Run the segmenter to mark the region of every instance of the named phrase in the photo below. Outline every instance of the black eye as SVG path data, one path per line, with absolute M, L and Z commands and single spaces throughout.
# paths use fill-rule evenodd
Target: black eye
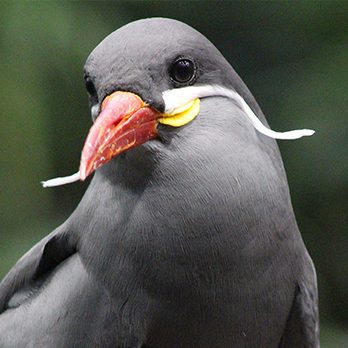
M 90 78 L 86 77 L 88 78 L 85 78 L 85 83 L 86 89 L 90 96 L 94 96 L 96 95 L 96 91 L 95 87 L 93 83 L 90 79 Z
M 99 103 L 98 102 L 98 97 L 96 89 L 93 82 L 89 76 L 85 76 L 85 86 L 90 98 L 90 102 L 93 104 Z
M 170 76 L 173 81 L 179 83 L 186 83 L 192 81 L 195 75 L 196 70 L 195 68 L 195 64 L 190 59 L 186 58 L 180 58 L 173 63 L 169 71 Z

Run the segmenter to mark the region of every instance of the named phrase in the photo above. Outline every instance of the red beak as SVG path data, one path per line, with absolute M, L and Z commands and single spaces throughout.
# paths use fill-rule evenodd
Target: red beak
M 113 158 L 126 150 L 139 145 L 157 136 L 157 119 L 162 115 L 157 111 L 149 107 L 140 97 L 132 93 L 117 91 L 106 97 L 102 103 L 100 114 L 91 128 L 87 137 L 82 153 L 80 167 L 80 179 L 83 180 L 95 170 Z

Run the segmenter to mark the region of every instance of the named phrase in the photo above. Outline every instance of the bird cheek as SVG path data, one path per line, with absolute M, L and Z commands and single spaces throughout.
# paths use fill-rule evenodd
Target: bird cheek
M 165 109 L 165 102 L 160 91 L 156 91 L 156 89 L 150 88 L 150 93 L 144 92 L 146 93 L 141 93 L 139 94 L 144 101 L 153 108 L 157 110 L 158 112 L 163 113 L 164 113 Z

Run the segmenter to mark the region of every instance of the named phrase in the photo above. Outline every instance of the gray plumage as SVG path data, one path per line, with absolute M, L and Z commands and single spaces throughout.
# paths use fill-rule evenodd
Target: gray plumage
M 65 223 L 41 241 L 22 257 L 0 284 L 0 347 L 146 347 L 150 348 L 319 347 L 316 278 L 314 268 L 303 242 L 295 220 L 282 161 L 275 141 L 257 132 L 234 101 L 223 97 L 209 97 L 201 99 L 201 111 L 195 120 L 183 127 L 175 128 L 160 126 L 160 138 L 123 153 L 96 171 L 90 185 L 78 207 Z M 132 91 L 158 110 L 165 111 L 161 92 L 175 87 L 168 75 L 168 66 L 176 56 L 189 56 L 197 61 L 197 84 L 218 84 L 235 90 L 242 96 L 263 123 L 267 124 L 262 112 L 248 89 L 219 51 L 203 36 L 185 24 L 169 19 L 147 19 L 128 24 L 110 35 L 92 52 L 85 65 L 85 74 L 94 84 L 97 95 L 91 95 L 91 106 L 99 104 L 105 96 L 116 90 Z

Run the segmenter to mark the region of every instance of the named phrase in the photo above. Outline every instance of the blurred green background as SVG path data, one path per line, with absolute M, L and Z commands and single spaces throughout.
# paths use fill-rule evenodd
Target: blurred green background
M 91 51 L 108 33 L 129 22 L 144 17 L 161 16 L 179 19 L 198 29 L 218 47 L 245 81 L 260 104 L 274 130 L 287 130 L 299 128 L 312 128 L 316 130 L 315 136 L 296 141 L 279 141 L 289 181 L 294 208 L 303 237 L 315 263 L 318 275 L 322 326 L 322 347 L 348 347 L 348 108 L 348 2 L 321 1 L 285 2 L 197 2 L 193 1 L 137 2 L 66 2 L 62 1 L 42 2 L 1 1 L 0 6 L 0 108 L 1 112 L 0 135 L 0 184 L 0 279 L 4 276 L 17 259 L 37 241 L 66 219 L 79 201 L 89 183 L 80 183 L 44 190 L 40 185 L 40 180 L 71 174 L 77 171 L 83 142 L 91 123 L 82 74 L 83 63 Z

